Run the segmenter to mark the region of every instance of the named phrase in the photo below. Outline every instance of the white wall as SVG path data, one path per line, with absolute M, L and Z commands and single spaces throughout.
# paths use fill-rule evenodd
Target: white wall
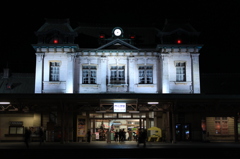
M 75 57 L 73 61 L 69 60 L 69 53 L 58 51 L 60 52 L 45 52 L 43 59 L 43 71 L 42 76 L 43 82 L 42 92 L 45 93 L 200 93 L 200 85 L 199 68 L 198 55 L 194 56 L 189 52 L 193 50 L 175 49 L 167 50 L 166 53 L 147 52 L 149 53 L 139 52 L 134 52 L 134 56 L 129 56 L 129 53 L 122 53 L 124 52 L 114 53 L 94 52 L 88 53 L 72 52 L 70 57 Z M 82 84 L 82 65 L 95 65 L 97 68 L 97 84 Z M 139 84 L 138 71 L 138 65 L 153 65 L 153 84 Z M 125 66 L 125 84 L 110 84 L 110 66 L 122 65 Z M 55 82 L 49 81 L 49 63 L 52 61 L 60 61 L 60 80 Z M 186 62 L 186 82 L 176 82 L 176 71 L 175 62 L 177 61 L 182 61 Z M 35 89 L 39 92 L 41 82 L 37 82 L 35 85 Z M 70 65 L 69 61 L 73 63 L 71 68 L 68 66 Z M 36 74 L 41 75 L 36 68 Z M 73 78 L 69 78 L 69 76 L 73 76 Z

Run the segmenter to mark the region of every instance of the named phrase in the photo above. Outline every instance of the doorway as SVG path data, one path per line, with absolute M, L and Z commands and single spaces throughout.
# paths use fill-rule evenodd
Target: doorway
M 191 133 L 190 124 L 184 124 L 178 123 L 177 125 L 176 123 L 175 129 L 176 133 L 175 131 L 176 137 L 176 141 L 190 141 L 191 139 Z
M 111 132 L 111 140 L 114 141 L 115 139 L 115 132 L 119 132 L 121 130 L 125 130 L 123 131 L 127 134 L 126 135 L 125 141 L 134 141 L 136 138 L 137 131 L 140 127 L 141 124 L 140 123 L 144 123 L 146 121 L 142 119 L 91 119 L 91 131 L 94 137 L 93 136 L 92 140 L 97 141 L 106 141 L 106 134 L 109 129 Z

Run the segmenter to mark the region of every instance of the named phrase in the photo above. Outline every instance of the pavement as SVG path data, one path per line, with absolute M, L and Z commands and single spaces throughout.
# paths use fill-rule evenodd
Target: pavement
M 54 142 L 45 142 L 41 145 L 37 142 L 29 142 L 29 148 L 27 148 L 24 142 L 0 142 L 0 157 L 14 158 L 19 157 L 35 159 L 36 158 L 49 158 L 53 159 L 58 158 L 66 158 L 64 159 L 73 158 L 95 158 L 99 159 L 103 158 L 126 159 L 135 158 L 133 159 L 142 158 L 240 158 L 240 143 L 236 142 L 233 143 L 229 142 L 216 142 L 212 143 L 196 142 L 178 142 L 174 143 L 160 142 L 147 142 L 146 147 L 144 147 L 141 143 L 138 147 L 136 141 L 115 142 L 108 143 L 105 141 L 91 141 L 90 143 L 84 142 L 70 142 L 66 143 Z

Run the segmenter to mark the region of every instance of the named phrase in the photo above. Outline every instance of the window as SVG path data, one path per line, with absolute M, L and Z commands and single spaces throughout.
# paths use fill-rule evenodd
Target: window
M 96 66 L 83 66 L 82 75 L 82 79 L 83 77 L 82 82 L 84 84 L 96 84 L 96 73 L 97 69 Z
M 139 84 L 152 84 L 153 82 L 153 67 L 151 66 L 139 66 Z
M 177 62 L 176 65 L 176 81 L 186 81 L 186 63 L 184 62 Z
M 50 81 L 59 81 L 59 74 L 60 62 L 50 62 Z
M 123 66 L 111 66 L 111 74 L 110 78 L 111 84 L 125 84 L 125 67 Z
M 215 134 L 226 135 L 228 134 L 228 122 L 227 117 L 215 117 Z
M 24 130 L 23 127 L 24 126 L 10 126 L 9 129 L 9 134 L 24 134 L 24 131 L 22 130 Z

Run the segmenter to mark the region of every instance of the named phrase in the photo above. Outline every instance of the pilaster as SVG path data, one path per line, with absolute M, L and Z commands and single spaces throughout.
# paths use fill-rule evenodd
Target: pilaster
M 100 62 L 100 71 L 97 72 L 99 72 L 98 77 L 102 78 L 99 80 L 101 85 L 101 91 L 102 93 L 106 93 L 107 91 L 107 58 L 105 57 L 101 57 Z
M 192 71 L 192 93 L 200 93 L 200 78 L 199 63 L 199 53 L 191 53 Z
M 68 57 L 67 71 L 66 86 L 66 93 L 73 93 L 74 85 L 74 73 L 75 59 L 75 57 L 76 59 L 75 54 L 71 53 L 72 54 L 68 54 L 68 55 L 67 59 Z
M 168 53 L 162 53 L 161 55 L 162 71 L 162 93 L 169 93 L 169 68 L 168 70 L 169 64 L 169 57 Z
M 35 93 L 42 93 L 43 81 L 43 65 L 44 57 L 44 53 L 36 53 L 36 64 L 35 79 Z
M 129 84 L 128 82 L 129 86 L 128 84 L 129 92 L 134 92 L 134 83 L 135 79 L 134 78 L 136 77 L 135 70 L 135 58 L 133 57 L 129 57 L 128 60 L 128 77 L 129 81 L 128 79 Z

